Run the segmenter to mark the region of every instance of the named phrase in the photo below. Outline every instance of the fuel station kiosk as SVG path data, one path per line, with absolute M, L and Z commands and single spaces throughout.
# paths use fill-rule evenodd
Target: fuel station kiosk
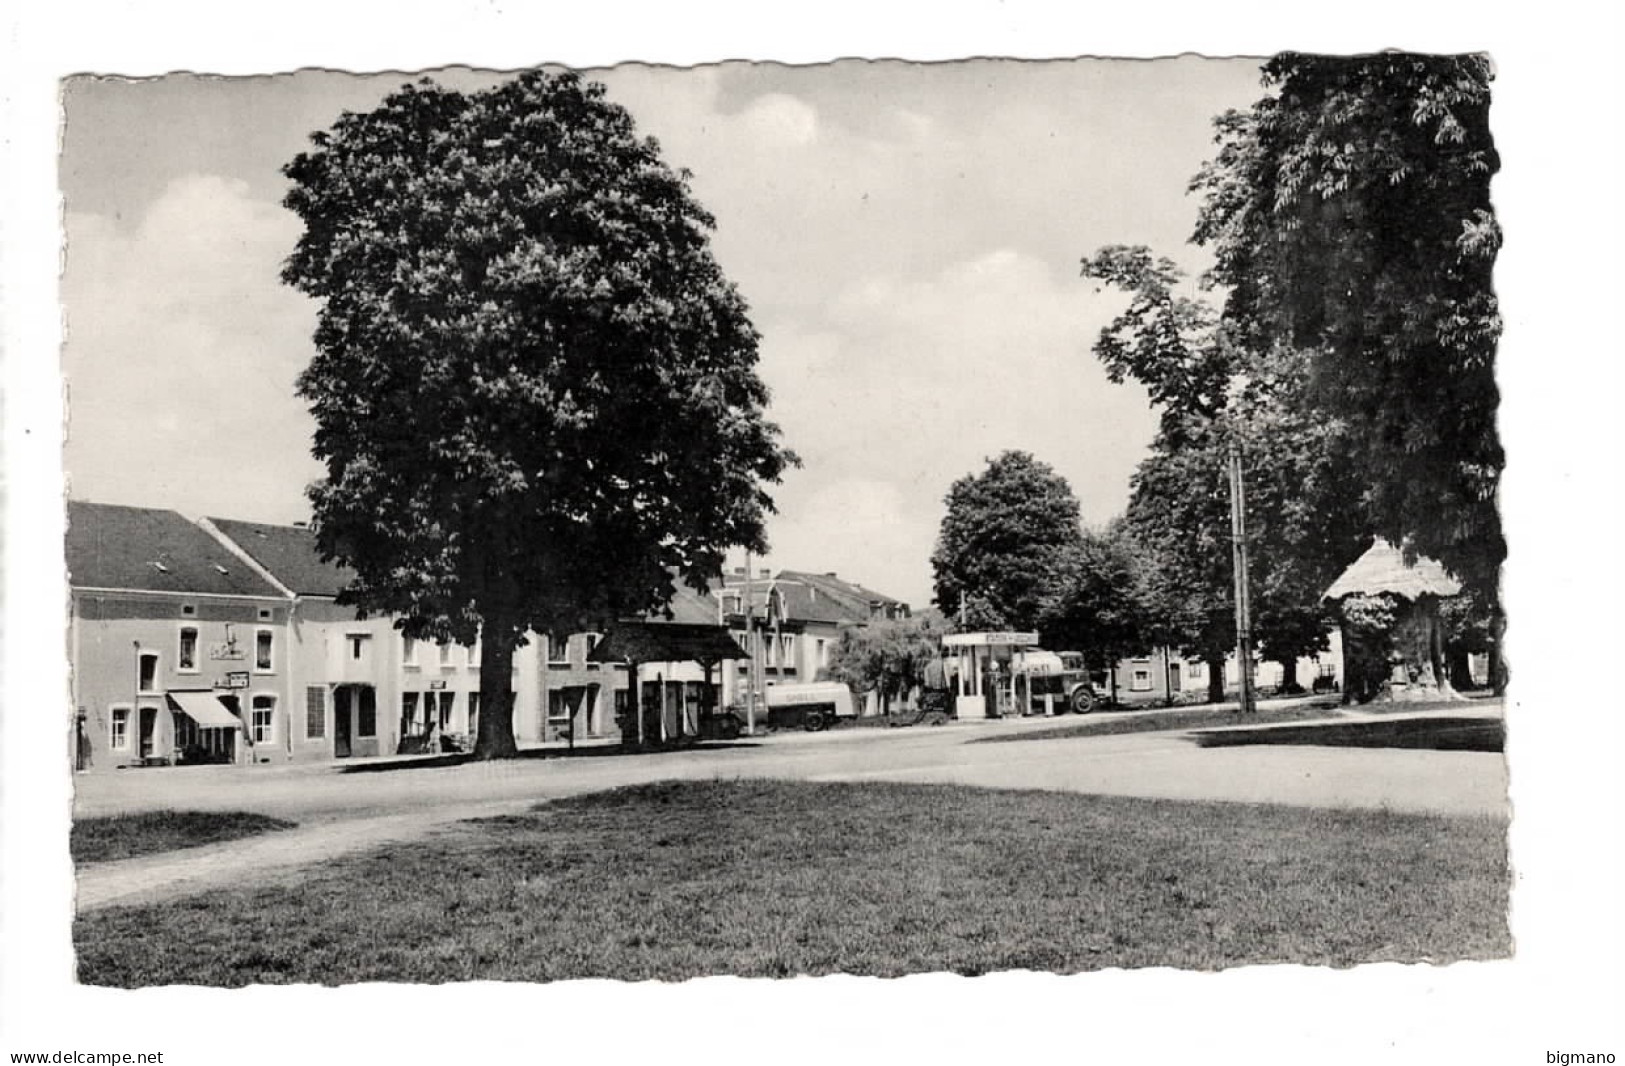
M 1024 675 L 1028 654 L 1038 651 L 1039 637 L 1036 632 L 976 632 L 944 635 L 942 643 L 953 679 L 955 717 L 963 722 L 1004 717 L 1024 713 L 1018 700 L 1016 677 Z

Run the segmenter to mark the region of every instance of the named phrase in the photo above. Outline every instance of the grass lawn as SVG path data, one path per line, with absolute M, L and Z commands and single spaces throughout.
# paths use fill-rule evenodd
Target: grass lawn
M 1325 719 L 1339 714 L 1336 708 L 1304 703 L 1256 710 L 1253 714 L 1243 715 L 1233 708 L 1209 707 L 1151 713 L 1128 711 L 1100 711 L 1049 727 L 977 738 L 968 743 L 1002 743 L 1076 737 L 1187 730 L 1193 728 L 1264 724 Z
M 672 783 L 627 788 L 549 804 L 527 815 L 466 822 L 452 835 L 313 865 L 293 881 L 86 913 L 74 925 L 81 982 L 100 985 L 404 982 L 594 978 L 675 980 L 706 975 L 980 973 L 1012 969 L 1069 972 L 1115 967 L 1172 966 L 1208 969 L 1251 963 L 1331 964 L 1505 957 L 1510 951 L 1504 820 L 1164 801 L 937 786 L 749 781 Z
M 75 863 L 90 863 L 115 860 L 232 840 L 270 831 L 293 828 L 295 823 L 246 812 L 198 812 L 163 810 L 136 814 L 75 819 L 70 830 L 70 852 Z
M 1205 747 L 1260 745 L 1315 745 L 1345 747 L 1412 748 L 1493 752 L 1504 752 L 1505 726 L 1499 718 L 1440 717 L 1352 721 L 1299 727 L 1285 726 L 1266 730 L 1223 729 L 1193 733 L 1198 746 Z

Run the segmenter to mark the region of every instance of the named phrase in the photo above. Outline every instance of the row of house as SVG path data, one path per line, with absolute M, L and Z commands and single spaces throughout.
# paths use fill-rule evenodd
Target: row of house
M 352 575 L 319 557 L 309 528 L 212 518 L 191 521 L 174 511 L 71 501 L 66 545 L 71 594 L 70 649 L 76 766 L 88 770 L 198 762 L 261 763 L 338 759 L 424 749 L 445 737 L 472 737 L 480 714 L 480 648 L 418 642 L 401 636 L 391 617 L 362 618 L 336 601 Z M 665 622 L 727 628 L 740 654 L 714 671 L 693 662 L 644 662 L 637 666 L 639 704 L 657 716 L 649 728 L 662 737 L 697 732 L 700 707 L 742 705 L 749 682 L 747 615 L 754 611 L 766 685 L 812 679 L 827 665 L 842 626 L 909 615 L 907 604 L 827 574 L 737 570 L 725 575 L 714 593 L 698 593 L 680 584 Z M 523 742 L 620 736 L 628 701 L 628 670 L 592 657 L 602 633 L 534 634 L 515 654 L 510 686 L 516 739 Z

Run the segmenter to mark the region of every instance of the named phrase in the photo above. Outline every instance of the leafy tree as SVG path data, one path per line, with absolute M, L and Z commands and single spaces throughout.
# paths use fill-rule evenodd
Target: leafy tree
M 1147 650 L 1145 611 L 1142 604 L 1139 558 L 1120 519 L 1102 532 L 1085 531 L 1077 543 L 1063 548 L 1058 555 L 1054 579 L 1038 623 L 1045 643 L 1054 649 L 1079 649 L 1090 669 L 1111 670 L 1120 660 Z
M 1081 537 L 1079 504 L 1066 480 L 1027 452 L 1005 451 L 979 474 L 963 476 L 952 485 L 946 501 L 947 509 L 932 558 L 935 582 L 935 603 L 947 616 L 958 617 L 962 596 L 975 599 L 982 620 L 1021 630 L 1035 629 L 1060 551 L 1077 545 Z
M 925 665 L 939 657 L 942 629 L 925 616 L 904 619 L 882 620 L 843 629 L 831 655 L 829 676 L 848 685 L 856 693 L 879 692 L 884 714 L 888 713 L 892 700 L 903 698 L 925 682 Z
M 1435 56 L 1390 53 L 1349 58 L 1283 54 L 1265 64 L 1262 80 L 1270 93 L 1248 110 L 1217 119 L 1219 152 L 1191 184 L 1205 198 L 1195 238 L 1217 257 L 1211 279 L 1228 289 L 1223 318 L 1232 329 L 1311 351 L 1305 400 L 1345 426 L 1377 533 L 1442 562 L 1470 587 L 1493 593 L 1505 549 L 1495 497 L 1504 459 L 1494 421 L 1499 397 L 1492 367 L 1501 324 L 1490 275 L 1501 237 L 1488 194 L 1499 163 L 1488 124 L 1491 66 L 1486 56 Z
M 1322 591 L 1369 542 L 1361 511 L 1361 490 L 1342 457 L 1346 436 L 1339 421 L 1308 413 L 1298 401 L 1307 355 L 1284 345 L 1255 350 L 1246 331 L 1232 328 L 1202 300 L 1176 295 L 1184 276 L 1171 261 L 1153 260 L 1148 249 L 1112 246 L 1083 261 L 1084 275 L 1127 290 L 1131 303 L 1103 332 L 1094 350 L 1115 380 L 1132 377 L 1146 386 L 1163 415 L 1150 454 L 1134 474 L 1126 531 L 1144 555 L 1140 590 L 1149 635 L 1209 664 L 1209 699 L 1223 699 L 1223 664 L 1236 643 L 1228 450 L 1233 441 L 1244 451 L 1254 643 L 1264 657 L 1283 664 L 1285 686 L 1296 687 L 1296 659 L 1325 649 L 1332 616 L 1319 602 Z
M 356 572 L 341 600 L 367 612 L 392 612 L 410 637 L 481 643 L 481 709 L 476 755 L 489 758 L 513 754 L 511 660 L 525 633 L 600 628 L 614 618 L 663 609 L 674 592 L 674 575 L 702 589 L 731 545 L 763 551 L 767 488 L 793 460 L 764 416 L 768 393 L 755 371 L 758 341 L 743 300 L 709 252 L 712 217 L 690 196 L 686 175 L 663 164 L 655 141 L 637 136 L 630 115 L 576 75 L 535 72 L 468 96 L 427 83 L 404 87 L 367 114 L 345 113 L 284 169 L 293 186 L 285 201 L 305 226 L 283 273 L 284 281 L 320 301 L 314 358 L 297 383 L 317 422 L 314 450 L 328 474 L 309 489 L 319 549 Z

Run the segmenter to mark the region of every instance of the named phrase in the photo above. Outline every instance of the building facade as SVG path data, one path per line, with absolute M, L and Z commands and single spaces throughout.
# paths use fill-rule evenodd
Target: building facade
M 289 642 L 289 602 L 280 590 L 200 528 L 173 511 L 97 504 L 70 501 L 66 552 L 69 571 L 71 690 L 74 712 L 72 756 L 77 769 L 96 770 L 184 763 L 278 762 L 288 756 L 295 693 Z

